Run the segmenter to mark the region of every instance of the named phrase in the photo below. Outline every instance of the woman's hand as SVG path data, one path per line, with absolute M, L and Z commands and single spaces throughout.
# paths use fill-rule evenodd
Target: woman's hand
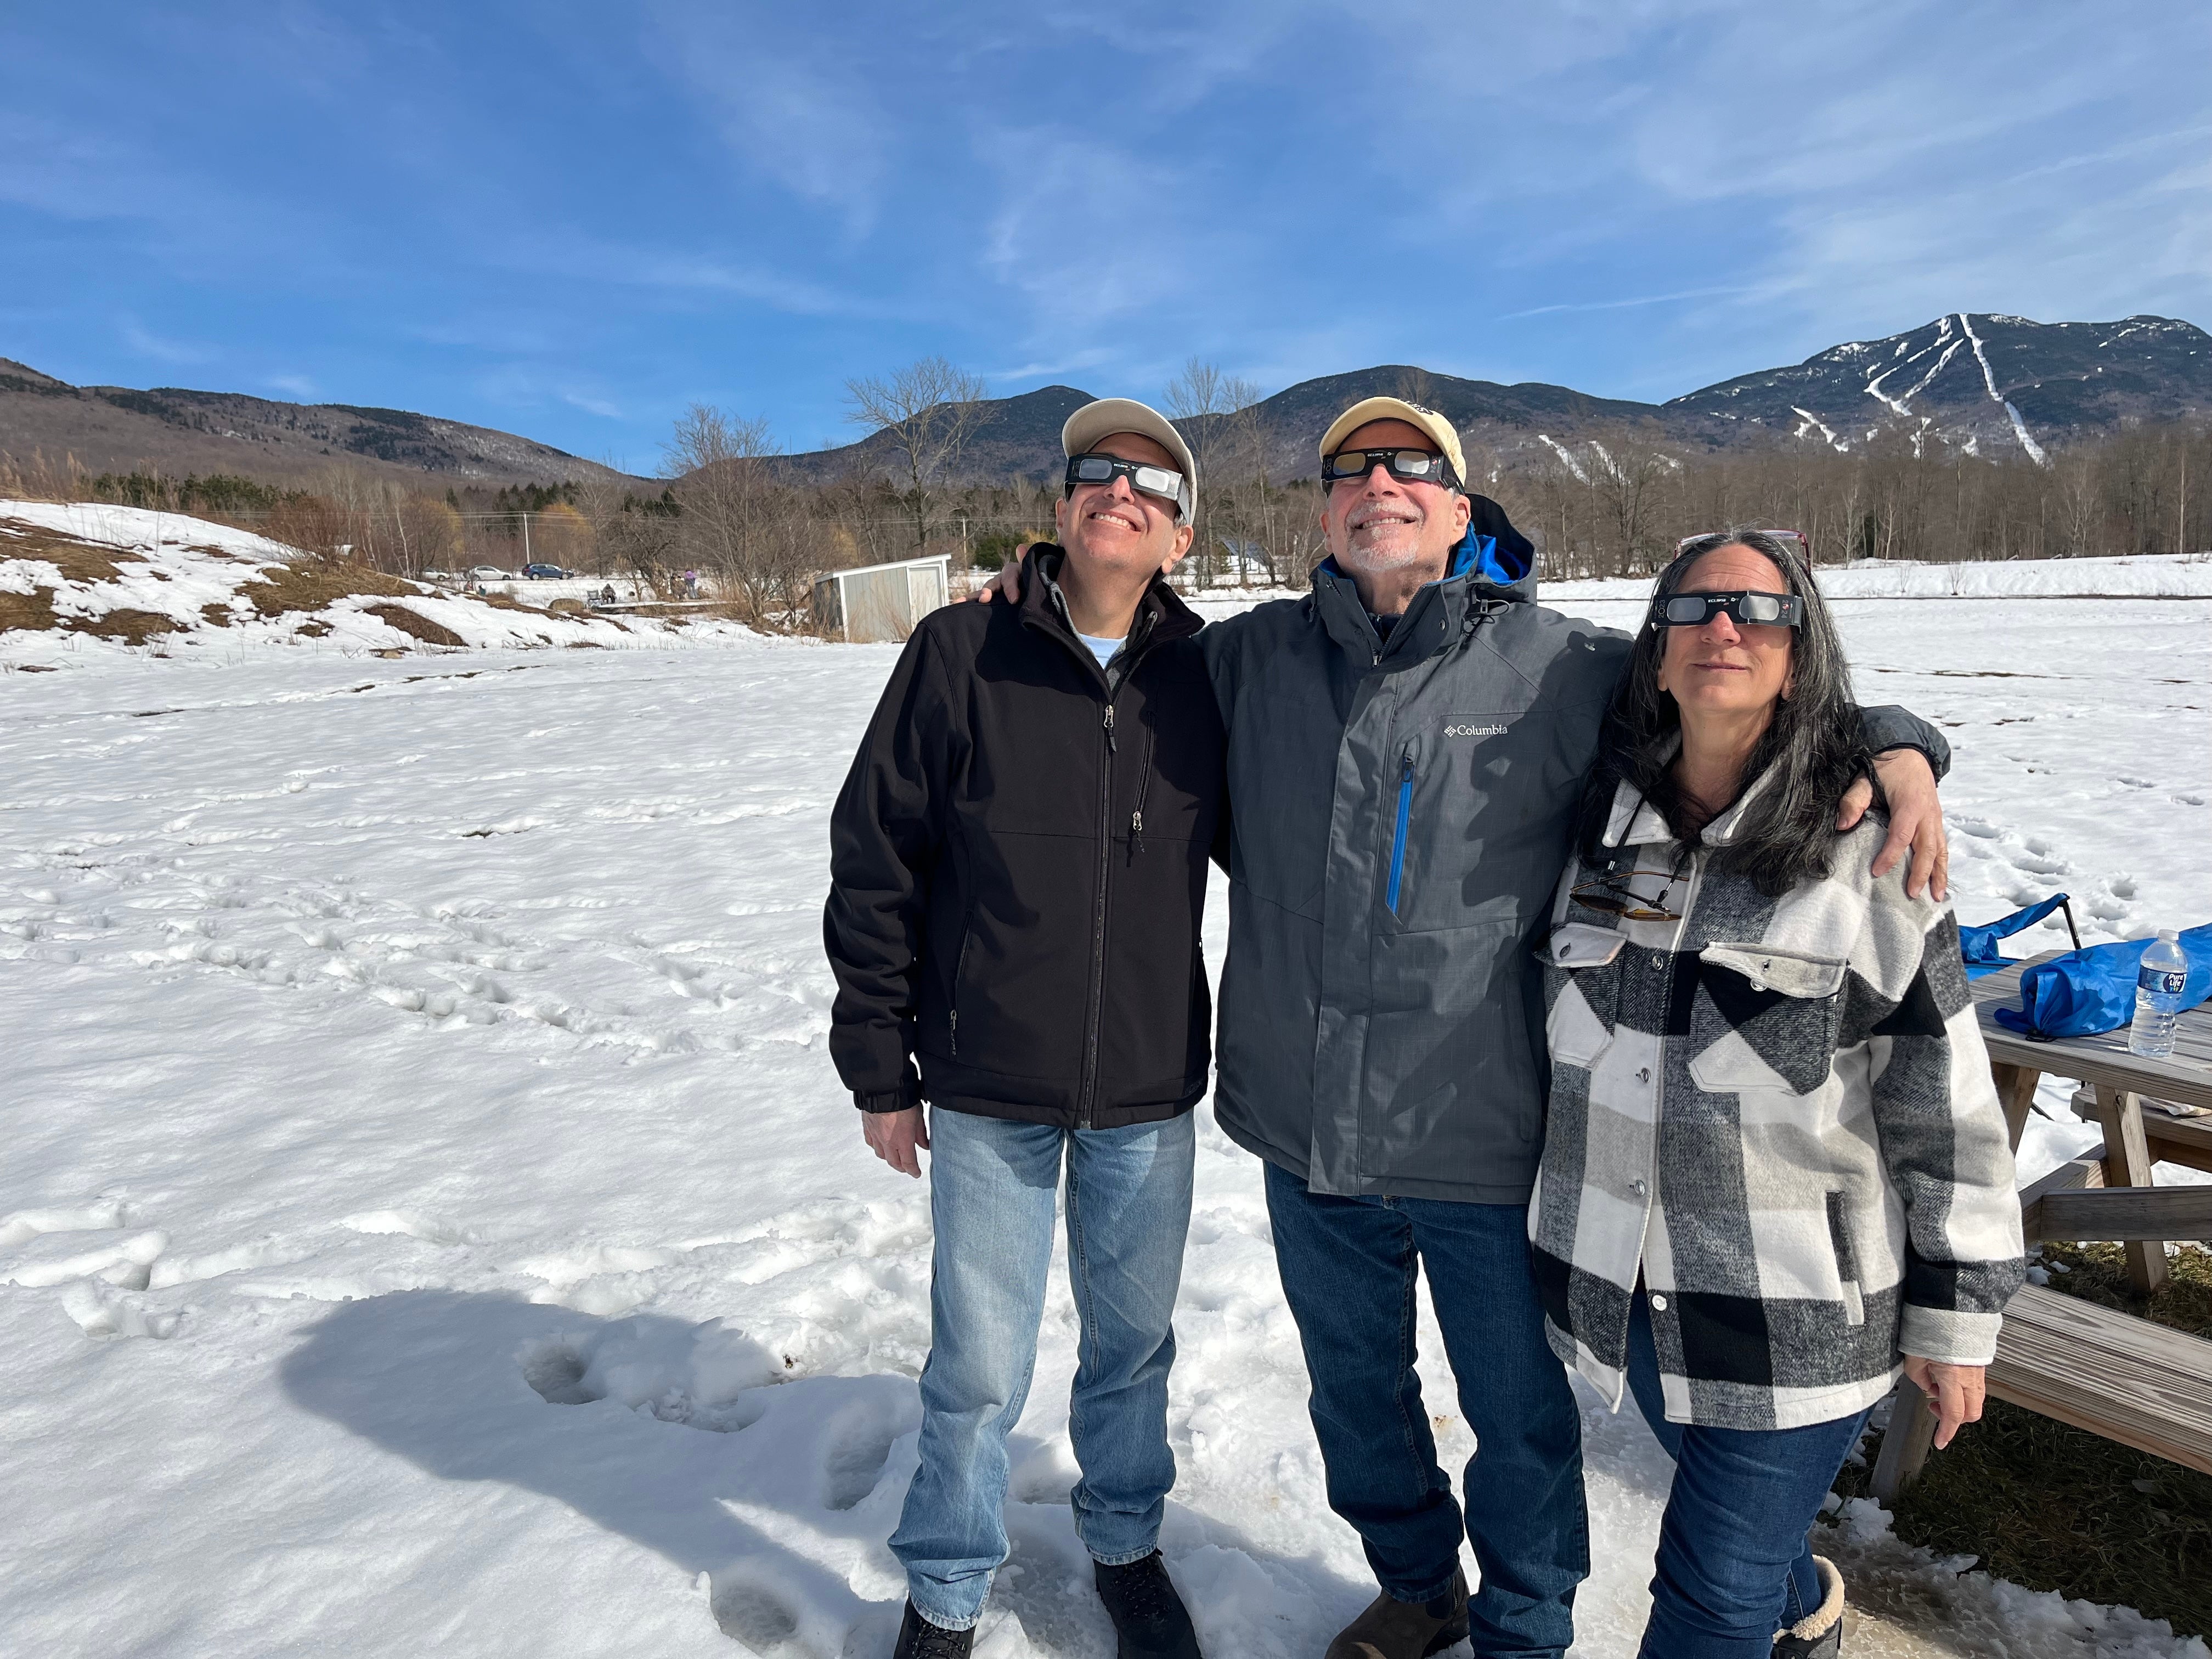
M 917 1151 L 928 1149 L 930 1141 L 923 1109 L 919 1106 L 895 1112 L 872 1112 L 862 1114 L 865 1139 L 875 1154 L 898 1171 L 917 1178 L 922 1173 Z
M 1925 757 L 1915 749 L 1895 749 L 1876 755 L 1872 764 L 1889 809 L 1889 832 L 1871 867 L 1875 877 L 1886 875 L 1909 850 L 1912 859 L 1906 885 L 1907 895 L 1917 898 L 1924 890 L 1939 901 L 1948 896 L 1948 844 L 1935 775 Z M 1873 801 L 1873 786 L 1863 777 L 1854 781 L 1842 799 L 1836 827 L 1840 833 L 1857 824 Z
M 1961 1425 L 1980 1420 L 1985 1396 L 1985 1367 L 1933 1361 L 1909 1354 L 1903 1357 L 1906 1378 L 1927 1397 L 1927 1408 L 1939 1418 L 1934 1443 L 1938 1449 L 1948 1445 Z
M 974 602 L 988 604 L 1001 598 L 1010 603 L 1018 602 L 1028 549 L 1024 548 L 1012 554 L 991 580 L 970 597 Z

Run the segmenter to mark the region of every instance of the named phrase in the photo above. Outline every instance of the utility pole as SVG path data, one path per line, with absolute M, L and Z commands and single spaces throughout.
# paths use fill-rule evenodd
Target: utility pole
M 524 562 L 526 568 L 532 561 L 529 533 L 529 512 L 526 509 L 521 515 L 523 536 L 525 545 L 525 559 Z

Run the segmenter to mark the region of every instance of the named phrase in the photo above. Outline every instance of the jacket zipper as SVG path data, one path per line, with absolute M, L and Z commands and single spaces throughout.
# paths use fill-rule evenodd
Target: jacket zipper
M 1103 750 L 1098 812 L 1098 847 L 1095 890 L 1090 1006 L 1088 1012 L 1085 1064 L 1078 1107 L 1077 1128 L 1085 1130 L 1092 1127 L 1102 1023 L 1111 830 L 1110 827 L 1114 758 L 1116 751 L 1114 694 L 1109 693 L 1102 717 Z M 1126 684 L 1128 677 L 1125 672 L 1121 683 Z
M 951 1057 L 957 1059 L 958 1054 L 957 1025 L 958 1022 L 957 1000 L 963 975 L 965 960 L 973 938 L 973 918 L 971 914 L 968 926 L 963 928 L 963 942 L 957 957 L 955 974 L 951 992 L 951 1005 L 949 1012 L 950 1048 Z
M 1401 890 L 1415 773 L 1415 748 L 1409 743 L 1403 750 L 1396 807 L 1395 826 L 1387 891 L 1387 907 L 1395 916 L 1399 914 Z
M 1131 819 L 1131 861 L 1143 848 L 1143 827 L 1142 809 L 1148 793 L 1155 749 L 1155 729 L 1151 721 L 1146 721 L 1144 759 L 1141 769 L 1136 806 Z

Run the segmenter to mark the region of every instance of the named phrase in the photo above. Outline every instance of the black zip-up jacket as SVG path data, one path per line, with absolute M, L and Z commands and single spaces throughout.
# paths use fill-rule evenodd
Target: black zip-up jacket
M 1055 580 L 1063 553 L 1040 547 L 1019 605 L 951 605 L 923 618 L 888 683 L 831 815 L 833 885 L 824 915 L 825 947 L 838 982 L 830 1049 L 862 1110 L 897 1110 L 924 1099 L 951 1109 L 1075 1128 L 1114 1127 L 1170 1118 L 1192 1107 L 1207 1086 L 1210 1000 L 1199 941 L 1208 859 L 1223 827 L 1224 740 L 1218 704 L 1195 639 L 1201 623 L 1160 580 L 1142 599 L 1127 645 L 1104 672 L 1072 629 Z

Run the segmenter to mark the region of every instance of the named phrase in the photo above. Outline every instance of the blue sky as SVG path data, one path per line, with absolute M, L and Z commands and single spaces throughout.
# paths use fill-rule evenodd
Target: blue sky
M 2158 312 L 2212 325 L 2212 8 L 2129 0 L 1834 3 L 1264 3 L 1060 8 L 1040 3 L 199 3 L 21 5 L 0 12 L 0 352 L 81 384 L 174 385 L 414 409 L 522 432 L 576 453 L 650 471 L 672 416 L 695 399 L 766 417 L 786 447 L 845 441 L 842 382 L 939 351 L 1009 394 L 1057 381 L 1150 399 L 1193 353 L 1273 391 L 1303 378 L 1385 362 L 1651 399 L 1968 308 L 2061 321 Z

